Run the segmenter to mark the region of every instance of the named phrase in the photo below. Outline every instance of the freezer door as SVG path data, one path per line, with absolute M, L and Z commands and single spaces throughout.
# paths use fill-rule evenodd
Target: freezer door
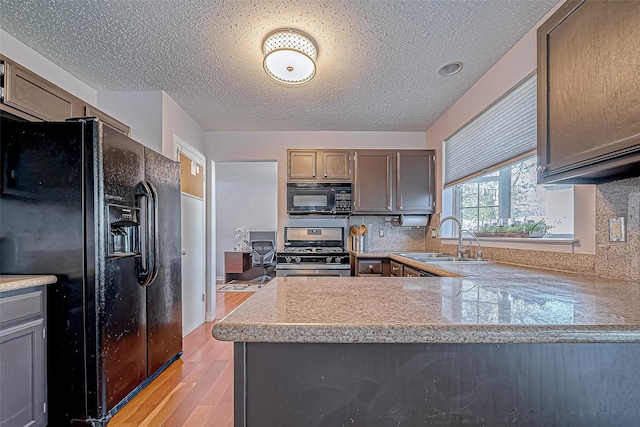
M 85 248 L 85 218 L 83 200 L 93 201 L 93 182 L 91 177 L 83 177 L 83 152 L 92 147 L 92 141 L 85 143 L 82 123 L 28 123 L 11 121 L 1 118 L 0 126 L 0 274 L 53 274 L 57 276 L 57 282 L 48 286 L 47 331 L 48 359 L 48 393 L 49 425 L 69 425 L 69 419 L 86 415 L 86 372 L 84 323 L 87 311 L 92 309 L 93 257 L 92 247 Z M 88 185 L 89 191 L 83 194 L 83 185 Z M 89 153 L 85 162 L 93 164 Z M 85 263 L 85 253 L 91 258 Z
M 150 376 L 182 351 L 182 297 L 181 274 L 181 231 L 180 168 L 179 164 L 150 149 L 145 148 L 145 179 L 155 194 L 157 210 L 155 237 L 155 257 L 153 261 L 156 277 L 146 287 L 147 330 L 148 340 L 148 375 Z
M 95 209 L 99 216 L 96 224 L 98 271 L 96 275 L 97 337 L 96 365 L 98 396 L 96 417 L 102 417 L 145 380 L 147 376 L 146 361 L 146 290 L 139 284 L 136 269 L 140 257 L 135 255 L 118 257 L 107 257 L 108 252 L 106 243 L 111 231 L 106 216 L 109 204 L 137 208 L 136 185 L 144 179 L 144 146 L 106 126 L 101 126 L 101 137 L 97 138 L 98 164 L 102 166 L 98 173 L 102 180 L 97 180 L 98 195 L 96 199 L 100 205 Z

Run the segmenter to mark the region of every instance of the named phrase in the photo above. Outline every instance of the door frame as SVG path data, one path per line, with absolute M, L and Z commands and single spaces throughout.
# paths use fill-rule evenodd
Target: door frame
M 194 161 L 202 168 L 203 180 L 202 212 L 205 226 L 205 239 L 203 240 L 202 251 L 204 258 L 202 276 L 204 278 L 202 286 L 202 292 L 205 296 L 205 300 L 203 317 L 205 322 L 211 321 L 215 316 L 215 291 L 210 291 L 207 286 L 207 262 L 208 264 L 206 231 L 207 225 L 207 173 L 206 156 L 175 134 L 173 136 L 173 151 L 174 160 L 180 162 L 180 153 Z M 181 196 L 194 197 L 181 192 Z

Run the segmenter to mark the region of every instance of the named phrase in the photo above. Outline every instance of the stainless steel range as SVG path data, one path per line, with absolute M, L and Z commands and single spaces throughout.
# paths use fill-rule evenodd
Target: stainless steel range
M 284 249 L 276 254 L 276 277 L 307 276 L 336 276 L 341 277 L 350 276 L 350 260 L 349 253 L 345 250 L 344 229 L 339 227 L 308 228 L 304 227 L 284 227 Z

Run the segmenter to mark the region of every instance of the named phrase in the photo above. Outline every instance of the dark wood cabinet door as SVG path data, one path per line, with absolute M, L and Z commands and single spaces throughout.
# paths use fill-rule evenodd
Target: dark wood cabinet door
M 46 399 L 47 393 L 46 370 L 45 313 L 45 290 L 31 291 L 38 288 L 30 288 L 16 291 L 11 291 L 0 299 L 0 375 L 2 379 L 0 383 L 0 426 L 28 426 L 39 427 L 47 424 Z
M 432 150 L 404 150 L 396 152 L 396 212 L 401 213 L 417 213 L 422 214 L 434 212 L 435 204 L 435 152 Z
M 392 179 L 393 167 L 393 151 L 385 150 L 365 150 L 354 152 L 354 170 L 353 209 L 353 213 L 391 213 L 393 209 Z
M 335 151 L 324 150 L 321 152 L 322 168 L 321 179 L 328 182 L 332 182 L 351 181 L 351 159 L 352 155 L 350 151 L 339 150 Z
M 538 29 L 538 146 L 539 182 L 596 182 L 619 176 L 640 175 L 640 79 L 637 75 L 640 64 L 640 1 L 568 1 Z
M 304 180 L 302 181 L 316 180 L 317 166 L 317 150 L 288 150 L 288 180 Z
M 409 267 L 405 265 L 403 271 L 403 277 L 420 277 L 420 271 L 413 268 Z
M 403 273 L 403 269 L 404 265 L 395 261 L 391 260 L 390 263 L 390 275 L 396 277 L 402 277 L 404 272 Z

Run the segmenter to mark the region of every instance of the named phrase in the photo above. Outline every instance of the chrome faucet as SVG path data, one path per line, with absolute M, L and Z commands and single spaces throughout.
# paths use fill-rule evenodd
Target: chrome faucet
M 439 237 L 440 232 L 443 225 L 447 220 L 451 220 L 457 223 L 458 227 L 458 246 L 457 250 L 458 256 L 462 258 L 465 254 L 469 254 L 471 250 L 467 249 L 465 250 L 463 246 L 462 236 L 463 232 L 461 220 L 454 216 L 446 216 L 440 220 L 440 223 L 435 236 Z
M 468 230 L 462 230 L 461 234 L 465 232 L 469 234 L 476 242 L 478 246 L 477 254 L 476 259 L 477 261 L 481 261 L 483 260 L 482 255 L 481 245 L 479 240 L 476 235 L 472 232 Z M 471 253 L 470 252 L 472 246 L 472 243 L 470 243 L 469 247 L 466 249 L 467 253 Z

